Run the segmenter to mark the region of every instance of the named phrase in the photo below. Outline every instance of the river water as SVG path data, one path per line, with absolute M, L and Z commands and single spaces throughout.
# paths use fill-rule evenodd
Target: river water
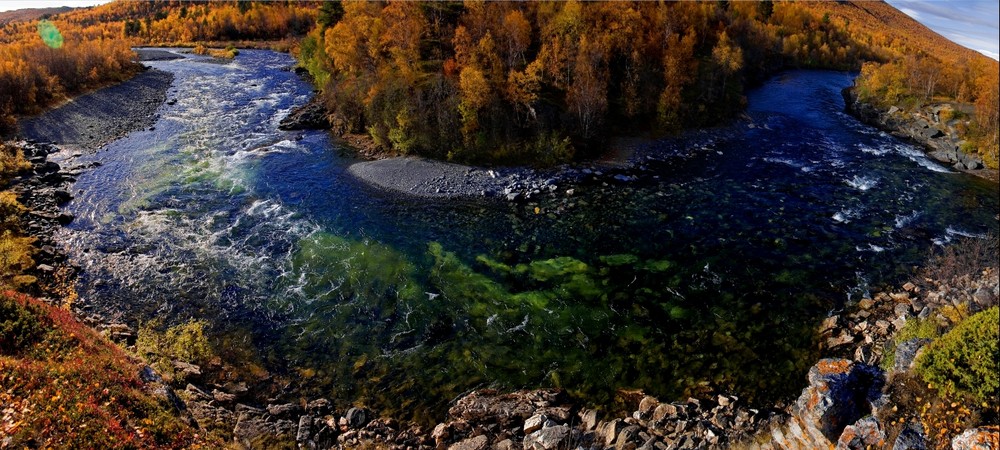
M 129 322 L 167 326 L 204 319 L 213 343 L 247 370 L 277 384 L 291 383 L 301 395 L 328 397 L 419 418 L 440 413 L 450 399 L 473 388 L 560 386 L 597 404 L 609 404 L 617 388 L 641 388 L 664 399 L 730 392 L 761 406 L 794 396 L 819 352 L 815 327 L 830 311 L 863 297 L 872 286 L 901 280 L 932 246 L 963 236 L 997 233 L 997 186 L 933 163 L 916 148 L 863 125 L 844 114 L 840 90 L 852 82 L 846 73 L 803 71 L 780 75 L 749 95 L 748 120 L 663 144 L 662 155 L 688 155 L 649 159 L 636 179 L 625 183 L 607 179 L 559 187 L 558 193 L 527 204 L 488 199 L 440 200 L 405 198 L 365 186 L 345 170 L 353 161 L 324 131 L 279 132 L 278 121 L 310 97 L 310 87 L 285 68 L 295 63 L 287 54 L 244 50 L 231 65 L 210 64 L 199 58 L 148 63 L 177 76 L 154 129 L 134 133 L 83 159 L 103 164 L 79 176 L 68 211 L 78 217 L 59 237 L 82 272 L 78 291 L 95 308 Z

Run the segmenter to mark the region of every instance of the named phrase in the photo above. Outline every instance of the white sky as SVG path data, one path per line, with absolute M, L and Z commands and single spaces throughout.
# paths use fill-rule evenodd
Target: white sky
M 947 38 L 959 44 L 980 52 L 994 59 L 1000 59 L 1000 7 L 997 0 L 888 0 L 890 4 Z M 40 8 L 65 6 L 80 7 L 106 3 L 111 0 L 0 0 L 0 11 L 28 8 Z

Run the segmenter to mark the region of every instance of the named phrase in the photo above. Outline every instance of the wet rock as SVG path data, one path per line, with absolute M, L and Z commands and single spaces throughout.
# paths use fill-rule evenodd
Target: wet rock
M 65 213 L 61 213 L 56 217 L 57 222 L 61 225 L 67 225 L 72 222 L 75 218 L 76 217 L 71 214 Z
M 52 194 L 57 204 L 63 204 L 69 202 L 73 197 L 69 192 L 59 189 L 61 190 L 54 190 Z
M 331 127 L 326 115 L 325 109 L 319 97 L 315 97 L 306 104 L 294 110 L 286 117 L 279 122 L 279 129 L 288 131 L 295 130 L 324 129 Z

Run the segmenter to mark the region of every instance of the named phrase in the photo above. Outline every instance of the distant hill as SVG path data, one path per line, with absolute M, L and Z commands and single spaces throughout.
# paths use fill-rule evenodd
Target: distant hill
M 47 15 L 54 15 L 68 12 L 77 8 L 65 7 L 45 8 L 31 8 L 0 12 L 0 26 L 12 22 L 22 22 L 35 20 Z
M 952 63 L 962 60 L 974 60 L 986 57 L 977 52 L 962 46 L 940 35 L 884 1 L 871 1 L 841 2 L 820 2 L 815 8 L 828 10 L 832 16 L 846 19 L 854 36 L 863 36 L 870 40 L 869 45 L 899 49 L 899 53 L 908 54 L 914 51 L 922 52 L 935 57 L 946 63 Z

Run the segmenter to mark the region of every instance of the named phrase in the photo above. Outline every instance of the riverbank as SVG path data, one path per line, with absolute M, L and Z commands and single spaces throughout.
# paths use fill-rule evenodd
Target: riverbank
M 151 127 L 157 120 L 156 112 L 167 99 L 167 91 L 175 77 L 170 73 L 153 69 L 149 69 L 128 80 L 78 97 L 34 117 L 22 118 L 19 122 L 20 137 L 38 142 L 51 142 L 70 149 L 85 151 L 95 151 L 105 144 L 117 140 L 131 132 Z
M 894 106 L 884 110 L 871 104 L 860 101 L 853 89 L 849 87 L 842 91 L 847 111 L 862 122 L 875 127 L 892 135 L 917 144 L 924 148 L 928 156 L 954 169 L 996 182 L 1000 181 L 1000 173 L 998 169 L 986 167 L 981 157 L 967 153 L 963 149 L 965 142 L 961 137 L 956 127 L 960 120 L 953 117 L 964 116 L 974 113 L 970 105 L 962 105 L 949 103 L 925 106 L 916 111 L 906 112 Z

